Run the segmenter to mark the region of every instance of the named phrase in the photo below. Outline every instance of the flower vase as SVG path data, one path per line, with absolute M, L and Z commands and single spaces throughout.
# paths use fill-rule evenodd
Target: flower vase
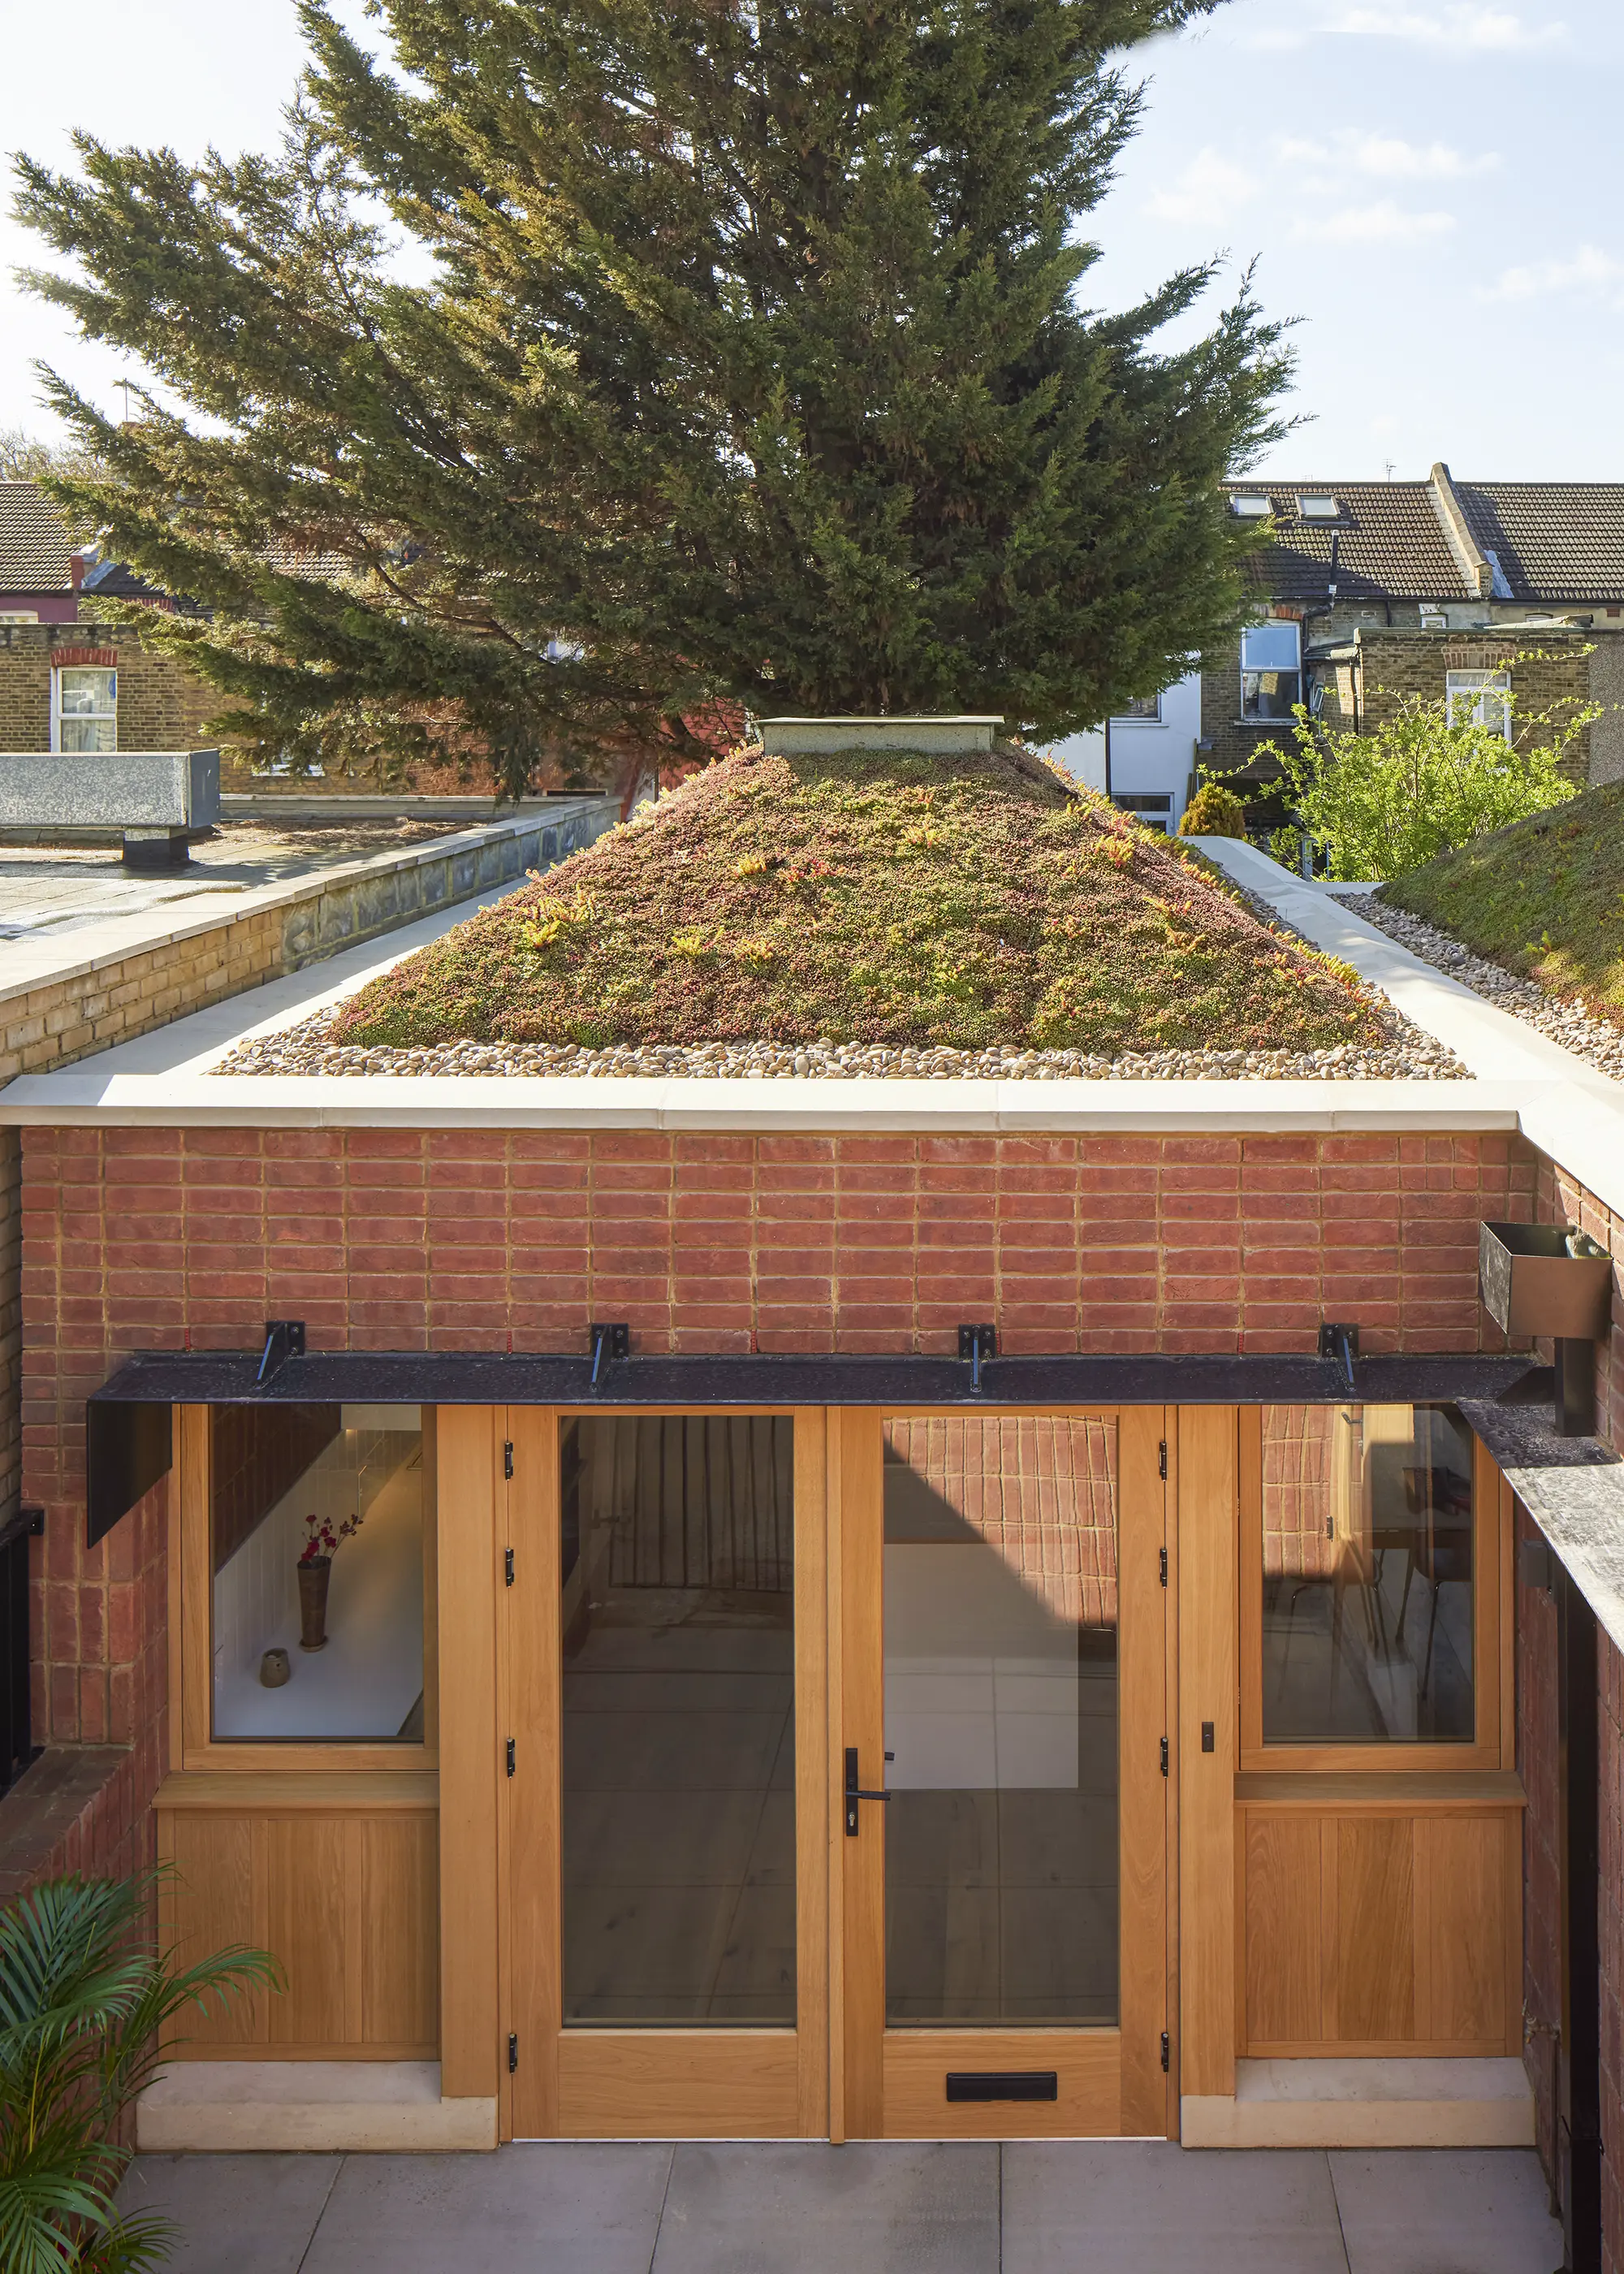
M 327 1555 L 299 1562 L 297 1574 L 301 1631 L 300 1648 L 307 1653 L 325 1648 L 327 1639 L 325 1624 L 332 1559 Z

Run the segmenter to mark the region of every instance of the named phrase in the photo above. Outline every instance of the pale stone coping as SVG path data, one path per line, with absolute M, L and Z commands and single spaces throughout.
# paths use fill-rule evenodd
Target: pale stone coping
M 440 2065 L 435 2061 L 267 2060 L 177 2060 L 147 2087 L 137 2103 L 137 2144 L 143 2151 L 478 2151 L 493 2150 L 498 2142 L 496 2098 L 442 2098 Z
M 828 755 L 848 751 L 892 750 L 928 755 L 989 751 L 1004 714 L 892 715 L 825 714 L 815 717 L 784 715 L 756 721 L 763 755 Z
M 400 872 L 444 859 L 477 845 L 531 832 L 545 816 L 535 810 L 481 823 L 410 847 L 390 849 L 310 870 L 297 877 L 245 889 L 235 885 L 187 892 L 179 905 L 185 912 L 170 916 L 162 906 L 108 918 L 61 935 L 6 940 L 0 967 L 0 1002 L 21 998 L 39 989 L 217 929 L 222 922 L 315 899 L 365 876 Z M 604 802 L 585 794 L 550 801 L 548 809 L 563 819 L 572 810 Z
M 1303 936 L 1346 961 L 1383 990 L 1405 1015 L 1454 1051 L 1480 1081 L 1515 1085 L 1521 1103 L 1521 1129 L 1529 1141 L 1615 1213 L 1624 1214 L 1624 1087 L 1525 1022 L 1485 1001 L 1462 983 L 1440 972 L 1357 916 L 1336 892 L 1297 877 L 1245 841 L 1205 835 L 1189 840 L 1240 883 L 1267 900 Z
M 1534 2105 L 1530 2082 L 1521 2062 L 1511 2056 L 1451 2059 L 1237 2059 L 1235 2096 L 1184 2096 L 1181 2101 L 1181 2142 L 1186 2149 L 1314 2148 L 1524 2147 L 1534 2143 Z
M 1515 1132 L 1520 1125 L 1515 1094 L 1475 1083 L 1224 1081 L 964 1081 L 441 1076 L 255 1076 L 226 1078 L 192 1072 L 161 1075 L 106 1070 L 126 1046 L 60 1073 L 19 1077 L 0 1093 L 0 1126 L 176 1126 L 601 1129 L 756 1133 L 1192 1133 Z
M 563 801 L 592 796 L 590 792 L 544 794 L 512 801 L 476 794 L 454 794 L 442 796 L 406 793 L 395 797 L 385 793 L 328 793 L 265 790 L 222 792 L 222 818 L 258 820 L 340 820 L 403 817 L 415 819 L 448 818 L 494 822 L 543 816 Z

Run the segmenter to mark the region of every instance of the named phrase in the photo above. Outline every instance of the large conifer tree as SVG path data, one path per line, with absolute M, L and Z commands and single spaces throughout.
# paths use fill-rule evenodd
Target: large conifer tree
M 716 696 L 762 710 L 992 710 L 1044 736 L 1096 721 L 1113 703 L 1158 689 L 1235 621 L 1244 542 L 1216 485 L 1270 435 L 1287 360 L 1245 288 L 1197 345 L 1160 353 L 1156 337 L 1212 281 L 1190 270 L 1126 314 L 1089 313 L 1080 288 L 1096 252 L 1078 225 L 1101 198 L 1139 103 L 1119 54 L 1218 0 L 380 0 L 398 68 L 383 69 L 312 0 L 305 0 L 312 62 L 280 156 L 182 161 L 79 138 L 76 175 L 20 161 L 19 213 L 73 268 L 32 280 L 91 336 L 130 352 L 155 380 L 140 418 L 118 427 L 54 378 L 52 395 L 106 472 L 67 486 L 124 560 L 207 612 L 166 629 L 267 742 L 490 746 L 515 779 L 546 743 L 585 749 L 666 731 Z

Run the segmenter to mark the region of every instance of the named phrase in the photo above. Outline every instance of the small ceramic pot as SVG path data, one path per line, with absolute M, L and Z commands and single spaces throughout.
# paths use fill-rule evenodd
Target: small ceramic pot
M 300 1648 L 312 1653 L 327 1646 L 325 1623 L 332 1557 L 324 1555 L 299 1562 L 297 1575 L 301 1629 Z
M 272 1689 L 285 1685 L 290 1679 L 290 1663 L 287 1649 L 278 1646 L 267 1650 L 262 1656 L 259 1671 L 259 1680 L 262 1686 Z

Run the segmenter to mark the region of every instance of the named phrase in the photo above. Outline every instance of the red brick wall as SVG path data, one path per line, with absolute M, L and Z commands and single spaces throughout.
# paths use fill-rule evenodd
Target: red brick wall
M 1358 1320 L 1368 1348 L 1473 1349 L 1484 1327 L 1474 1291 L 1477 1217 L 1528 1213 L 1536 1156 L 1503 1136 L 824 1137 L 114 1128 L 26 1132 L 23 1190 L 26 1492 L 47 1505 L 38 1736 L 48 1742 L 146 1741 L 162 1717 L 163 1538 L 157 1502 L 83 1550 L 83 1398 L 135 1349 L 256 1346 L 267 1316 L 304 1317 L 313 1347 L 583 1349 L 590 1318 L 628 1319 L 636 1348 L 683 1351 L 952 1351 L 960 1320 L 993 1319 L 1011 1351 L 1277 1351 L 1311 1349 L 1322 1316 Z
M 1601 1958 L 1601 2125 L 1603 2139 L 1602 2190 L 1605 2274 L 1624 2274 L 1624 1660 L 1605 1633 L 1598 1633 L 1599 1768 L 1599 1927 Z
M 1526 2059 L 1538 2107 L 1540 2153 L 1547 2172 L 1554 2171 L 1553 2091 L 1555 2029 L 1560 2016 L 1560 1798 L 1557 1753 L 1556 1615 L 1545 1593 L 1517 1586 L 1518 1763 L 1530 1802 L 1524 1818 Z M 1605 2262 L 1610 2274 L 1624 2274 L 1624 1663 L 1605 1632 L 1598 1632 L 1601 1918 L 1603 2195 Z M 1624 1220 L 1541 1157 L 1536 1192 L 1535 1220 L 1576 1223 L 1624 1264 Z M 1624 1306 L 1615 1290 L 1613 1331 L 1597 1355 L 1598 1433 L 1617 1449 L 1624 1441 Z M 1538 1536 L 1523 1511 L 1518 1510 L 1519 1538 Z
M 1515 1592 L 1517 1715 L 1516 1766 L 1528 1797 L 1523 1832 L 1524 1909 L 1524 2059 L 1536 2098 L 1538 2150 L 1546 2173 L 1556 2172 L 1555 2095 L 1557 2052 L 1561 2014 L 1561 1946 L 1560 1798 L 1558 1729 L 1556 1609 L 1545 1589 L 1524 1585 L 1519 1577 Z M 1525 1511 L 1518 1507 L 1516 1532 L 1519 1542 L 1539 1536 Z
M 960 1320 L 994 1319 L 1010 1351 L 1285 1351 L 1312 1348 L 1321 1317 L 1357 1319 L 1369 1348 L 1474 1349 L 1485 1328 L 1476 1301 L 1476 1226 L 1480 1215 L 1530 1212 L 1537 1157 L 1517 1140 L 1496 1135 L 939 1137 L 112 1128 L 25 1134 L 25 1297 L 34 1417 L 26 1439 L 34 1492 L 52 1495 L 79 1420 L 72 1404 L 131 1349 L 256 1345 L 266 1316 L 304 1317 L 314 1347 L 583 1349 L 590 1318 L 625 1318 L 645 1351 L 951 1351 Z
M 1615 1261 L 1613 1330 L 1607 1343 L 1598 1350 L 1597 1368 L 1598 1434 L 1616 1449 L 1624 1448 L 1624 1298 L 1618 1284 L 1624 1271 L 1624 1220 L 1540 1156 L 1534 1220 L 1575 1224 L 1606 1249 Z

